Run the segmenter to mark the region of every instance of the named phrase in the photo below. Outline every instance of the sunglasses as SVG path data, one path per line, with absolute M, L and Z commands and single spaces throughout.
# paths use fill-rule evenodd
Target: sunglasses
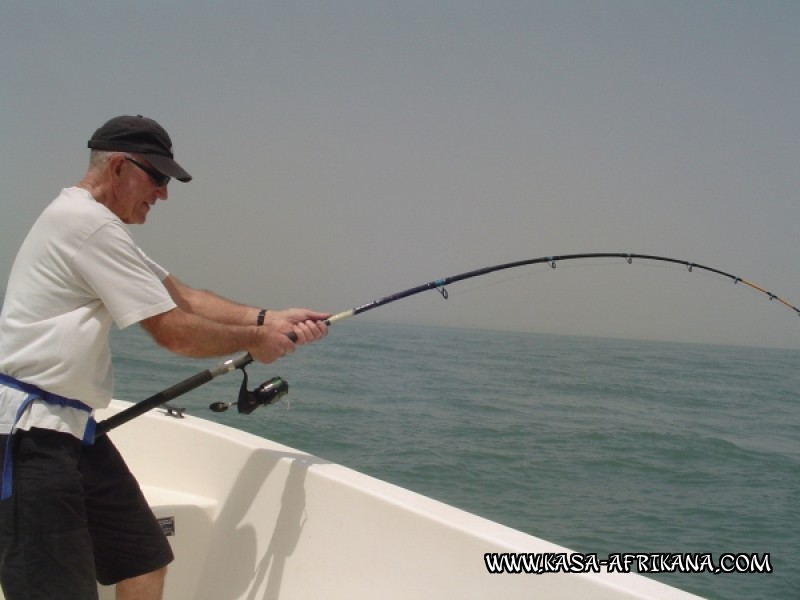
M 155 169 L 132 158 L 130 156 L 126 156 L 125 158 L 146 173 L 157 187 L 162 187 L 167 185 L 172 177 L 163 174 Z

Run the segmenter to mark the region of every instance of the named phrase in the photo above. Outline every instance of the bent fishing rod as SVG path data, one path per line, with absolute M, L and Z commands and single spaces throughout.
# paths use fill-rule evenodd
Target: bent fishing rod
M 444 299 L 448 298 L 447 285 L 496 272 L 538 264 L 549 264 L 554 270 L 559 262 L 594 259 L 624 258 L 630 265 L 635 260 L 670 263 L 685 266 L 691 273 L 695 268 L 731 279 L 735 285 L 740 283 L 780 303 L 800 316 L 800 309 L 772 292 L 745 279 L 719 269 L 690 261 L 655 255 L 618 253 L 584 253 L 553 256 L 545 256 L 494 265 L 438 279 L 377 299 L 370 302 L 333 315 L 324 321 L 328 325 L 435 288 Z M 96 434 L 101 435 L 141 415 L 222 375 L 238 369 L 244 373 L 244 379 L 236 405 L 240 413 L 249 414 L 259 406 L 272 404 L 288 393 L 288 383 L 276 376 L 252 391 L 247 391 L 247 375 L 244 367 L 253 362 L 252 356 L 248 353 L 236 358 L 226 360 L 144 400 L 97 424 Z M 216 402 L 210 406 L 212 411 L 221 412 L 227 409 L 231 404 Z M 287 335 L 294 342 L 297 338 L 293 332 Z
M 735 283 L 742 283 L 768 296 L 770 300 L 777 300 L 800 315 L 800 310 L 782 298 L 751 282 L 734 275 L 718 269 L 689 261 L 660 256 L 629 253 L 583 253 L 555 256 L 549 256 L 517 261 L 495 265 L 435 280 L 373 301 L 368 303 L 334 315 L 325 321 L 327 325 L 368 311 L 431 289 L 437 289 L 445 299 L 449 298 L 445 285 L 496 272 L 531 265 L 548 263 L 553 269 L 561 262 L 588 259 L 611 258 L 624 258 L 628 264 L 632 264 L 634 259 L 677 264 L 686 266 L 691 273 L 695 268 L 730 278 Z

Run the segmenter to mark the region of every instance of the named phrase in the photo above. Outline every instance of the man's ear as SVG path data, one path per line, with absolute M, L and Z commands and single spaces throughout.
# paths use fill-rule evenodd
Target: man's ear
M 125 167 L 126 160 L 124 156 L 120 154 L 112 156 L 108 162 L 109 173 L 114 181 L 119 180 L 122 176 L 122 172 Z

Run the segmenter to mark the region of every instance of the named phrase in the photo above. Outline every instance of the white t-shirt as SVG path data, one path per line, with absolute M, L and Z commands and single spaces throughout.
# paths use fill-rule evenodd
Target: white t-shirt
M 82 188 L 66 188 L 40 215 L 22 245 L 12 268 L 0 321 L 0 372 L 55 394 L 80 401 L 94 408 L 106 407 L 113 395 L 113 376 L 108 336 L 112 321 L 121 329 L 147 318 L 171 310 L 176 306 L 163 284 L 169 273 L 145 256 L 135 243 L 126 225 L 113 213 Z M 69 432 L 81 438 L 88 414 L 79 410 L 36 402 L 16 426 L 25 430 L 33 426 Z M 8 432 L 19 404 L 26 394 L 0 384 L 0 434 Z

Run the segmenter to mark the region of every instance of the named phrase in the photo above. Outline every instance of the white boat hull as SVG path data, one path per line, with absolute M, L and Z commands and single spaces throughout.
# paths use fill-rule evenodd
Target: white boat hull
M 489 574 L 484 564 L 484 552 L 569 552 L 567 549 L 316 457 L 252 435 L 197 418 L 175 419 L 156 410 L 110 432 L 141 484 L 158 517 L 173 520 L 175 533 L 169 537 L 177 558 L 168 571 L 166 600 L 371 599 L 479 599 L 494 598 L 686 600 L 695 596 L 634 574 Z M 98 417 L 99 421 L 128 404 L 116 401 Z M 113 599 L 113 589 L 101 588 L 101 599 Z

